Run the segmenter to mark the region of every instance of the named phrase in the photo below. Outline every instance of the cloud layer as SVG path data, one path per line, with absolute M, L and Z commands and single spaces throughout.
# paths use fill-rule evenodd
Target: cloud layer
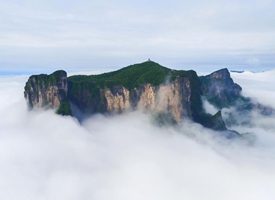
M 88 119 L 81 125 L 74 118 L 57 116 L 53 111 L 44 111 L 28 112 L 26 106 L 22 92 L 27 76 L 8 77 L 3 75 L 0 79 L 0 112 L 1 116 L 0 125 L 0 199 L 60 200 L 65 199 L 126 200 L 133 199 L 180 199 L 199 200 L 203 199 L 246 200 L 273 200 L 275 196 L 274 186 L 275 182 L 275 127 L 269 124 L 275 124 L 273 118 L 267 119 L 256 117 L 267 125 L 260 124 L 255 127 L 238 127 L 242 130 L 253 132 L 254 143 L 238 140 L 231 141 L 220 137 L 218 133 L 203 128 L 199 125 L 188 122 L 183 123 L 177 128 L 155 126 L 150 116 L 140 112 L 126 113 L 118 116 L 106 117 L 99 114 Z M 245 88 L 243 93 L 264 101 L 260 92 L 264 91 L 271 95 L 275 92 L 270 86 L 274 81 L 272 72 L 256 74 L 251 73 L 233 74 L 234 80 Z M 267 81 L 264 85 L 262 77 Z

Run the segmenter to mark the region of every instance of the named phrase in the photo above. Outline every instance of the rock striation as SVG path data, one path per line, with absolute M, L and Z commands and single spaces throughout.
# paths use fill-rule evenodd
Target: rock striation
M 198 77 L 194 74 L 192 75 L 195 77 L 183 77 L 179 76 L 175 78 L 172 82 L 166 84 L 162 84 L 158 86 L 154 86 L 150 84 L 145 84 L 142 86 L 133 90 L 132 99 L 132 108 L 145 109 L 147 110 L 170 114 L 172 115 L 175 121 L 179 123 L 182 119 L 187 118 L 192 119 L 196 121 L 198 117 L 197 115 L 202 112 L 201 101 L 200 94 L 201 96 L 201 91 L 191 89 L 196 87 L 197 81 L 199 81 Z M 198 101 L 191 101 L 191 99 L 195 99 Z
M 241 92 L 242 88 L 237 84 L 233 81 L 228 70 L 229 69 L 222 69 L 205 76 L 201 76 L 200 79 L 202 84 L 202 88 L 203 94 L 209 102 L 215 106 L 220 109 L 231 106 L 236 104 L 237 100 L 241 99 Z
M 115 86 L 115 87 L 112 92 L 110 89 L 106 88 L 104 92 L 105 100 L 106 98 L 107 110 L 109 112 L 120 112 L 130 108 L 130 94 L 129 90 L 128 90 L 122 86 Z
M 68 77 L 65 71 L 61 70 L 49 75 L 44 74 L 31 76 L 26 84 L 24 95 L 30 108 L 40 107 L 57 109 L 57 114 L 77 116 L 72 108 L 77 108 L 77 110 L 86 115 L 91 115 L 97 113 L 120 113 L 129 110 L 143 109 L 145 111 L 154 113 L 163 119 L 163 116 L 169 116 L 175 123 L 179 123 L 183 120 L 187 119 L 201 124 L 206 127 L 216 130 L 227 130 L 220 111 L 214 115 L 206 114 L 202 106 L 201 95 L 205 96 L 208 100 L 220 109 L 231 105 L 240 97 L 241 87 L 233 82 L 227 69 L 223 69 L 206 76 L 198 77 L 195 71 L 171 70 L 151 61 L 142 63 L 129 66 L 113 72 L 106 73 L 99 75 L 92 75 L 88 76 L 80 75 Z
M 65 100 L 67 96 L 68 89 L 67 84 L 67 74 L 64 70 L 60 70 L 48 75 L 44 74 L 36 75 L 32 75 L 27 82 L 25 87 L 24 96 L 28 103 L 29 107 L 29 108 L 40 107 L 53 108 L 57 108 L 61 105 L 61 101 Z

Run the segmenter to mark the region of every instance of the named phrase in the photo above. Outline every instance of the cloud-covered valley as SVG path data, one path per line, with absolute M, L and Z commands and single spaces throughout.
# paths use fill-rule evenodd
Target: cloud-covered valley
M 275 200 L 275 118 L 257 115 L 253 116 L 254 126 L 239 126 L 238 129 L 253 134 L 253 142 L 238 139 L 230 140 L 221 137 L 219 132 L 215 132 L 190 122 L 185 122 L 176 127 L 164 126 L 160 127 L 154 124 L 150 116 L 138 111 L 115 116 L 96 115 L 86 120 L 81 124 L 74 118 L 55 115 L 53 111 L 47 111 L 37 110 L 33 112 L 28 111 L 23 95 L 23 88 L 28 76 L 0 76 L 0 112 L 1 116 L 0 127 L 0 199 L 59 200 L 84 200 L 88 199 L 105 200 L 176 199 L 200 200 L 204 199 L 243 200 Z M 243 87 L 243 94 L 265 105 L 275 107 L 274 99 L 275 95 L 274 84 L 274 71 L 260 73 L 253 73 L 247 72 L 239 74 L 235 73 L 231 74 L 234 80 Z

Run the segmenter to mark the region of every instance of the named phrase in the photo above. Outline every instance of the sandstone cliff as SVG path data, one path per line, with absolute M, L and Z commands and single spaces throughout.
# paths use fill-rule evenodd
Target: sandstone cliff
M 117 71 L 98 75 L 84 76 L 80 75 L 67 78 L 65 71 L 57 71 L 50 75 L 41 75 L 31 76 L 25 86 L 25 97 L 30 108 L 37 107 L 54 108 L 58 108 L 57 113 L 65 115 L 74 115 L 74 110 L 71 110 L 72 107 L 76 108 L 85 115 L 90 115 L 96 113 L 119 113 L 128 110 L 143 109 L 149 112 L 169 116 L 177 123 L 186 119 L 192 120 L 212 129 L 219 130 L 226 130 L 220 111 L 214 116 L 205 113 L 202 106 L 201 95 L 209 97 L 217 94 L 207 87 L 214 87 L 216 79 L 223 83 L 219 85 L 225 88 L 232 82 L 228 82 L 228 75 L 225 71 L 218 72 L 208 78 L 204 81 L 198 77 L 195 71 L 172 70 L 161 66 L 152 61 L 130 66 Z M 224 102 L 218 102 L 228 100 L 223 98 L 224 93 L 220 92 L 217 96 L 221 97 L 215 101 L 220 103 L 220 105 L 224 105 Z
M 67 85 L 67 74 L 64 70 L 60 70 L 48 75 L 44 74 L 36 75 L 32 75 L 27 82 L 25 87 L 24 96 L 27 101 L 29 108 L 32 109 L 36 107 L 54 108 L 58 108 L 66 106 L 65 104 L 68 104 L 67 99 L 68 86 Z M 71 113 L 67 113 L 65 114 L 69 114 Z
M 69 89 L 68 96 L 71 102 L 75 105 L 84 113 L 92 114 L 98 112 L 104 113 L 109 112 L 122 112 L 131 109 L 143 109 L 149 111 L 171 113 L 177 122 L 186 117 L 196 119 L 198 113 L 202 112 L 201 101 L 200 97 L 201 93 L 198 76 L 193 72 L 189 72 L 187 77 L 178 76 L 171 82 L 158 85 L 154 85 L 150 83 L 145 83 L 131 89 L 125 87 L 121 85 L 116 85 L 112 87 L 106 87 L 100 88 L 100 86 L 93 82 L 88 83 L 69 81 Z

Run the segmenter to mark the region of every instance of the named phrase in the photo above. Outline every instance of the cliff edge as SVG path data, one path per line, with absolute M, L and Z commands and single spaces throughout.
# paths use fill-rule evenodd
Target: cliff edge
M 188 119 L 201 124 L 206 127 L 216 130 L 227 130 L 220 111 L 214 115 L 206 114 L 203 108 L 201 97 L 203 95 L 211 102 L 219 108 L 230 105 L 234 99 L 240 95 L 241 88 L 233 82 L 227 69 L 220 70 L 204 77 L 198 77 L 195 71 L 191 70 L 187 71 L 179 70 L 173 70 L 162 66 L 152 61 L 142 63 L 133 65 L 111 72 L 98 75 L 78 75 L 67 77 L 66 72 L 61 70 L 49 75 L 44 74 L 31 76 L 26 84 L 24 95 L 30 108 L 40 107 L 57 109 L 57 114 L 77 116 L 72 108 L 77 108 L 77 110 L 86 115 L 91 115 L 97 113 L 120 113 L 129 110 L 142 109 L 148 112 L 169 116 L 177 123 L 183 120 Z
M 49 108 L 56 108 L 58 114 L 67 115 L 71 115 L 70 107 L 69 102 L 67 97 L 68 93 L 67 74 L 64 70 L 59 70 L 49 75 L 45 74 L 35 75 L 30 76 L 25 86 L 24 91 L 24 96 L 27 102 L 29 109 L 40 107 Z

